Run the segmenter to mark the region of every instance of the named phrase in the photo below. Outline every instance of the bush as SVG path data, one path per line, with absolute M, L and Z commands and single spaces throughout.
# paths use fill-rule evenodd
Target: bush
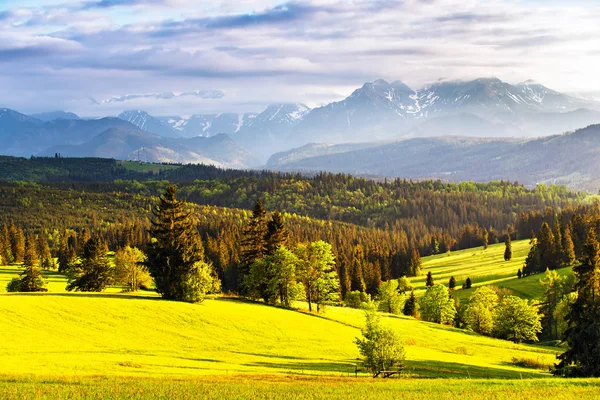
M 14 278 L 8 283 L 6 288 L 7 292 L 20 292 L 21 290 L 21 280 L 18 278 Z
M 357 309 L 362 308 L 363 303 L 368 303 L 371 299 L 369 294 L 357 290 L 346 293 L 344 298 L 344 302 L 347 307 L 353 308 Z

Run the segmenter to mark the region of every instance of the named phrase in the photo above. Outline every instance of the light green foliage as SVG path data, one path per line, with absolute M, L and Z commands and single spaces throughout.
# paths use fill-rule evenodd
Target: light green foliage
M 357 290 L 346 293 L 344 300 L 345 306 L 357 309 L 364 308 L 366 304 L 370 302 L 371 298 L 369 294 Z
M 398 291 L 401 293 L 406 293 L 412 291 L 414 288 L 412 284 L 411 283 L 410 279 L 405 276 L 403 276 L 398 279 Z
M 405 358 L 404 345 L 398 334 L 388 327 L 381 326 L 380 319 L 375 310 L 369 310 L 365 312 L 366 321 L 366 325 L 362 332 L 363 338 L 356 338 L 355 342 L 362 357 L 362 365 L 375 377 L 379 375 L 382 371 L 402 370 L 402 362 Z
M 336 272 L 332 269 L 335 265 L 335 258 L 333 254 L 331 245 L 323 241 L 317 241 L 307 245 L 301 244 L 298 245 L 295 252 L 299 260 L 297 275 L 304 286 L 306 291 L 306 298 L 308 302 L 310 311 L 312 311 L 312 304 L 316 303 L 318 313 L 325 305 L 335 303 L 339 298 L 339 279 Z
M 297 281 L 297 271 L 299 260 L 297 256 L 284 246 L 280 246 L 275 249 L 273 254 L 268 255 L 253 262 L 250 267 L 249 273 L 245 278 L 245 286 L 249 296 L 256 298 L 261 298 L 267 303 L 274 304 L 278 301 L 285 306 L 290 307 L 292 301 L 303 299 L 302 288 Z
M 400 314 L 402 311 L 407 297 L 399 293 L 399 284 L 397 280 L 390 280 L 381 284 L 378 290 L 378 294 L 377 299 L 384 308 L 386 312 L 394 314 Z
M 542 302 L 543 303 L 542 310 L 544 317 L 542 321 L 544 329 L 548 331 L 554 338 L 559 338 L 557 323 L 554 317 L 555 310 L 558 304 L 564 296 L 565 286 L 565 277 L 561 276 L 554 270 L 546 270 L 544 277 L 540 282 L 544 289 L 545 290 Z
M 454 301 L 449 295 L 448 290 L 443 284 L 436 284 L 428 289 L 420 300 L 419 304 L 421 317 L 423 320 L 440 324 L 446 324 L 450 325 L 453 323 L 456 312 Z
M 556 324 L 557 334 L 557 338 L 562 338 L 565 332 L 569 325 L 567 318 L 571 308 L 571 306 L 575 301 L 577 297 L 577 292 L 572 292 L 562 297 L 563 298 L 557 304 L 553 314 L 554 320 Z
M 116 251 L 114 259 L 115 269 L 115 283 L 117 284 L 126 286 L 128 291 L 137 291 L 141 287 L 149 289 L 152 283 L 152 279 L 147 268 L 144 264 L 146 260 L 146 255 L 140 250 L 137 248 L 128 246 L 123 249 Z
M 524 299 L 519 298 L 515 296 L 505 296 L 499 304 L 497 308 L 497 314 L 495 326 L 495 335 L 500 338 L 511 340 L 517 344 L 525 340 L 537 341 L 537 335 L 542 329 L 540 321 L 541 317 L 536 307 Z
M 464 320 L 467 328 L 483 335 L 489 335 L 493 332 L 496 309 L 498 303 L 498 296 L 496 292 L 489 287 L 481 287 L 474 292 L 469 301 L 464 313 Z

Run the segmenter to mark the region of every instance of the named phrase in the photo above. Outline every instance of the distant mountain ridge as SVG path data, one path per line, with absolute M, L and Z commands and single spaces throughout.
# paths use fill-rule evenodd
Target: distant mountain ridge
M 583 189 L 596 192 L 600 189 L 600 125 L 593 125 L 570 133 L 533 139 L 500 138 L 440 137 L 417 138 L 356 144 L 327 145 L 313 144 L 273 155 L 267 163 L 267 168 L 282 171 L 314 172 L 319 171 L 337 172 L 376 177 L 397 177 L 419 179 L 437 178 L 452 181 L 474 180 L 482 182 L 501 179 L 515 181 L 531 186 L 541 183 L 552 184 L 564 184 L 575 189 Z
M 36 155 L 51 156 L 58 153 L 66 157 L 104 157 L 125 160 L 138 160 L 156 162 L 201 163 L 213 165 L 220 167 L 244 169 L 258 165 L 258 161 L 250 154 L 224 134 L 208 138 L 199 138 L 189 139 L 178 137 L 167 137 L 148 132 L 123 119 L 111 117 L 89 120 L 57 118 L 47 122 L 7 109 L 0 109 L 0 153 L 5 155 L 24 156 Z M 143 113 L 137 113 L 136 117 L 143 118 Z

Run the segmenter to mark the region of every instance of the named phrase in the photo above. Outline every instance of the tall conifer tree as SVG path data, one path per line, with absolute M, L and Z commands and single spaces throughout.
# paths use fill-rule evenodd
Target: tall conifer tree
M 160 198 L 159 203 L 153 211 L 154 217 L 152 222 L 151 233 L 153 240 L 148 251 L 146 264 L 155 282 L 157 292 L 161 294 L 163 298 L 172 300 L 192 302 L 200 301 L 205 291 L 202 275 L 206 267 L 204 260 L 204 249 L 195 221 L 186 209 L 186 203 L 176 199 L 176 190 L 175 186 L 169 186 Z
M 582 250 L 582 264 L 572 268 L 578 279 L 575 288 L 578 296 L 572 305 L 568 318 L 569 326 L 564 334 L 564 338 L 568 344 L 568 350 L 558 357 L 561 360 L 554 371 L 555 375 L 572 376 L 600 377 L 600 246 L 596 238 L 596 233 L 591 228 L 587 235 L 587 239 Z

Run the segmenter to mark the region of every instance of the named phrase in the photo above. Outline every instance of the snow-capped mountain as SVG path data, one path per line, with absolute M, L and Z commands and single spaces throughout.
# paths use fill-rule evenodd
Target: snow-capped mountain
M 139 129 L 165 137 L 172 137 L 174 138 L 183 136 L 179 132 L 167 124 L 163 123 L 158 119 L 141 110 L 126 110 L 119 115 L 118 118 L 131 123 L 139 128 Z
M 247 125 L 250 124 L 256 115 L 255 113 L 243 113 L 239 114 L 233 113 L 222 113 L 220 114 L 201 114 L 193 115 L 189 118 L 175 117 L 157 117 L 159 121 L 170 126 L 181 133 L 184 137 L 195 137 L 199 136 L 206 137 L 211 137 L 221 133 L 225 133 L 229 135 L 234 135 Z

